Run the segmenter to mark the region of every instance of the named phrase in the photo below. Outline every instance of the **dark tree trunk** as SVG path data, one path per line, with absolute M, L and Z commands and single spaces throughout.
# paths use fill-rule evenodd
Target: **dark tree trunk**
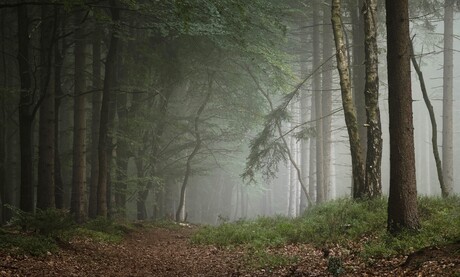
M 74 99 L 74 130 L 73 153 L 73 166 L 72 183 L 71 206 L 71 211 L 74 215 L 77 222 L 83 222 L 85 215 L 84 199 L 85 195 L 86 169 L 86 98 L 84 93 L 86 85 L 85 71 L 86 59 L 85 47 L 86 47 L 84 30 L 82 24 L 84 13 L 79 11 L 75 18 L 75 23 L 76 27 L 75 32 L 75 76 Z
M 54 55 L 53 49 L 54 43 L 54 33 L 56 14 L 53 15 L 53 9 L 48 6 L 41 6 L 41 18 L 40 55 L 40 61 L 41 65 L 40 72 L 40 94 L 41 100 L 39 116 L 39 146 L 38 169 L 37 198 L 37 208 L 42 209 L 55 208 L 55 134 L 55 99 L 54 80 L 52 80 L 52 62 Z
M 91 175 L 90 180 L 89 201 L 88 214 L 90 218 L 95 218 L 97 215 L 97 196 L 99 172 L 98 148 L 99 140 L 100 117 L 101 113 L 101 61 L 101 32 L 97 26 L 93 33 L 92 44 L 92 53 L 93 57 L 92 66 L 92 110 L 91 133 Z
M 367 122 L 365 97 L 363 97 L 363 93 L 365 90 L 366 70 L 365 63 L 365 36 L 364 17 L 362 13 L 363 0 L 354 0 L 354 2 L 351 6 L 352 34 L 353 41 L 352 46 L 352 83 L 353 97 L 356 108 L 358 129 L 361 143 L 360 147 L 363 154 L 363 159 L 366 159 L 367 151 L 367 130 L 365 126 L 366 122 Z
M 61 103 L 61 99 L 63 95 L 61 83 L 61 69 L 62 69 L 65 50 L 64 49 L 65 42 L 63 39 L 61 48 L 59 47 L 59 43 L 56 43 L 54 51 L 55 64 L 54 71 L 55 102 L 55 129 L 54 133 L 55 137 L 55 144 L 54 148 L 55 154 L 55 204 L 57 209 L 64 209 L 64 187 L 61 170 L 61 160 L 59 150 L 60 145 L 59 140 L 60 127 L 59 124 L 59 114 Z M 57 25 L 59 29 L 63 29 L 62 24 L 58 16 L 58 23 Z M 58 11 L 57 12 L 59 13 L 59 8 L 55 7 Z
M 129 147 L 127 138 L 129 137 L 128 118 L 128 98 L 126 92 L 120 92 L 117 94 L 116 105 L 116 109 L 118 117 L 118 131 L 119 135 L 117 141 L 117 151 L 116 162 L 117 166 L 116 171 L 117 172 L 116 177 L 115 188 L 114 188 L 116 212 L 120 214 L 123 218 L 125 216 L 127 185 L 128 171 Z M 119 58 L 118 64 L 119 64 L 117 72 L 118 73 L 117 82 L 124 79 L 125 73 L 125 66 Z M 119 52 L 123 53 L 124 46 L 123 48 L 120 44 L 120 48 Z
M 108 130 L 109 126 L 109 108 L 114 85 L 115 62 L 116 62 L 119 37 L 114 30 L 112 32 L 109 49 L 106 60 L 105 69 L 105 73 L 101 109 L 99 136 L 99 145 L 98 154 L 99 162 L 98 197 L 97 216 L 107 217 L 108 208 L 107 207 L 107 188 L 109 169 L 109 162 L 107 152 L 110 147 L 109 142 Z M 112 21 L 115 22 L 119 21 L 119 9 L 116 8 L 116 1 L 110 1 L 112 17 Z
M 20 80 L 19 120 L 20 151 L 21 163 L 20 205 L 20 210 L 27 212 L 33 212 L 35 199 L 34 195 L 33 172 L 33 133 L 32 129 L 33 119 L 33 96 L 29 60 L 29 33 L 28 28 L 29 24 L 28 11 L 27 5 L 18 5 L 18 60 Z
M 386 0 L 387 47 L 388 83 L 389 90 L 390 148 L 390 188 L 388 204 L 388 232 L 397 233 L 405 229 L 417 230 L 420 226 L 417 207 L 417 196 L 415 166 L 414 140 L 412 110 L 410 58 L 411 52 L 410 47 L 408 5 L 408 0 Z

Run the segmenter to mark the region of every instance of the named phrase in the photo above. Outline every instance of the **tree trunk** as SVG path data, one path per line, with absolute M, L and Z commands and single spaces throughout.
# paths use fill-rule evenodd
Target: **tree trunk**
M 320 203 L 324 202 L 323 164 L 323 141 L 322 102 L 321 79 L 320 70 L 313 77 L 312 83 L 313 87 L 315 111 L 315 120 L 316 136 L 315 140 L 316 144 L 316 203 Z M 319 14 L 321 10 L 320 6 L 318 4 L 314 4 L 314 10 L 318 12 L 313 12 L 313 33 L 312 37 L 313 43 L 313 68 L 318 68 L 321 62 L 320 37 L 320 18 Z
M 61 84 L 61 69 L 62 69 L 65 52 L 65 41 L 66 40 L 62 39 L 62 50 L 59 46 L 60 43 L 56 42 L 54 50 L 54 59 L 55 63 L 54 70 L 54 77 L 55 99 L 55 116 L 54 120 L 55 124 L 54 136 L 55 136 L 54 142 L 55 160 L 55 167 L 54 171 L 55 179 L 55 205 L 57 209 L 64 209 L 64 187 L 61 170 L 61 161 L 59 149 L 60 145 L 59 140 L 60 129 L 59 118 L 59 114 L 61 103 L 61 99 L 63 95 Z M 63 25 L 58 15 L 58 21 L 56 25 L 59 31 L 64 29 Z M 59 16 L 60 11 L 59 7 L 55 7 Z
M 115 183 L 115 200 L 116 212 L 120 214 L 123 218 L 125 214 L 126 204 L 127 183 L 128 171 L 128 161 L 130 153 L 129 149 L 129 145 L 127 137 L 129 137 L 128 114 L 128 98 L 126 92 L 120 92 L 117 94 L 116 105 L 116 109 L 118 117 L 118 131 L 119 135 L 117 139 L 117 150 L 116 162 L 117 166 L 116 170 L 117 174 L 116 175 L 117 179 Z M 119 58 L 119 61 L 117 81 L 123 80 L 125 71 L 124 70 L 125 66 Z M 119 52 L 123 52 L 121 44 Z
M 20 80 L 20 87 L 19 114 L 19 131 L 20 141 L 21 173 L 20 196 L 20 210 L 27 212 L 33 212 L 35 199 L 34 195 L 33 172 L 33 162 L 34 158 L 33 151 L 33 133 L 32 129 L 33 119 L 33 113 L 32 109 L 33 101 L 33 96 L 29 62 L 29 33 L 28 29 L 29 23 L 28 12 L 28 8 L 26 4 L 18 6 L 18 60 Z
M 185 173 L 184 174 L 184 178 L 181 186 L 179 202 L 175 217 L 176 223 L 185 219 L 181 216 L 184 209 L 185 199 L 185 195 L 186 189 L 191 172 L 191 163 L 193 159 L 201 148 L 202 140 L 199 128 L 200 117 L 205 108 L 209 101 L 213 91 L 212 84 L 213 86 L 213 77 L 209 76 L 208 90 L 204 100 L 203 101 L 197 111 L 194 118 L 194 127 L 193 134 L 195 138 L 195 145 L 192 151 L 188 157 L 187 157 Z
M 355 108 L 353 102 L 348 61 L 347 56 L 347 51 L 344 39 L 343 28 L 341 13 L 341 0 L 332 0 L 332 22 L 335 41 L 337 64 L 340 77 L 340 82 L 342 98 L 342 102 L 349 139 L 351 153 L 353 177 L 353 198 L 362 198 L 365 179 L 364 162 L 360 144 L 360 138 L 358 130 L 358 123 Z
M 453 6 L 455 1 L 451 0 L 445 0 L 444 11 L 444 45 L 443 86 L 443 125 L 442 158 L 444 187 L 441 187 L 443 198 L 453 194 L 453 36 Z
M 361 142 L 360 146 L 363 154 L 363 159 L 366 160 L 367 152 L 367 129 L 365 125 L 367 122 L 365 97 L 363 97 L 363 93 L 365 90 L 366 70 L 365 63 L 365 26 L 364 17 L 361 10 L 364 4 L 362 0 L 354 0 L 354 2 L 351 6 L 352 36 L 353 40 L 352 49 L 352 87 L 354 102 L 356 109 L 358 126 L 358 130 Z
M 417 194 L 416 183 L 412 107 L 411 84 L 410 57 L 411 53 L 410 48 L 408 6 L 408 0 L 386 0 L 387 48 L 388 79 L 389 95 L 390 157 L 391 162 L 390 169 L 390 189 L 388 203 L 388 231 L 394 234 L 406 229 L 417 230 L 420 226 L 417 209 Z
M 437 124 L 435 115 L 433 107 L 429 98 L 424 79 L 423 74 L 418 64 L 414 55 L 413 49 L 413 45 L 411 43 L 411 57 L 412 63 L 415 69 L 420 81 L 421 89 L 424 101 L 428 110 L 430 121 L 432 128 L 432 144 L 433 154 L 435 161 L 437 172 L 438 179 L 442 192 L 444 192 L 445 188 L 443 175 L 442 168 L 442 164 L 438 149 L 437 132 L 438 134 L 437 128 Z M 426 170 L 426 173 L 429 173 L 429 166 Z M 429 195 L 430 190 L 427 188 L 427 194 Z M 426 178 L 428 181 L 428 185 L 430 182 L 430 178 Z M 425 159 L 424 163 L 428 163 Z M 429 158 L 429 155 L 425 156 Z
M 332 74 L 334 67 L 333 62 L 330 58 L 333 54 L 333 46 L 332 44 L 333 40 L 331 23 L 329 10 L 327 8 L 327 4 L 323 10 L 323 36 L 322 57 L 323 61 L 329 61 L 324 63 L 322 72 L 322 98 L 321 102 L 322 106 L 322 133 L 323 163 L 323 200 L 327 201 L 330 197 L 331 177 L 331 145 L 332 141 L 331 138 L 332 132 L 331 128 L 332 118 L 332 87 L 333 81 Z
M 78 12 L 75 18 L 75 75 L 74 100 L 74 129 L 73 152 L 73 166 L 72 183 L 71 206 L 71 211 L 74 215 L 77 222 L 83 222 L 85 215 L 84 199 L 85 199 L 86 165 L 86 98 L 84 93 L 86 88 L 86 79 L 85 75 L 86 56 L 85 49 L 86 47 L 84 29 L 82 26 L 82 21 L 84 17 L 84 12 Z
M 101 75 L 101 31 L 97 26 L 93 33 L 92 42 L 92 93 L 92 97 L 91 101 L 92 105 L 91 138 L 91 170 L 88 214 L 90 218 L 96 218 L 97 214 L 97 196 L 99 172 L 98 146 L 99 142 L 100 115 L 101 115 Z
M 379 88 L 378 65 L 377 27 L 377 0 L 364 1 L 364 7 L 363 5 L 365 28 L 365 52 L 366 80 L 364 93 L 366 105 L 367 125 L 367 145 L 366 168 L 366 176 L 365 181 L 364 196 L 369 197 L 378 197 L 382 195 L 381 172 L 382 146 L 382 136 L 379 103 Z
M 40 72 L 40 94 L 41 102 L 39 116 L 39 146 L 38 169 L 37 198 L 37 208 L 44 210 L 50 208 L 55 208 L 55 134 L 55 98 L 54 81 L 51 77 L 53 72 L 52 65 L 54 54 L 53 50 L 54 42 L 54 21 L 52 8 L 48 6 L 41 6 L 41 19 L 40 52 L 40 61 L 41 65 Z
M 112 32 L 109 49 L 106 60 L 105 67 L 105 74 L 102 99 L 101 108 L 98 151 L 99 164 L 98 195 L 97 215 L 103 217 L 107 217 L 108 208 L 107 207 L 107 188 L 109 169 L 109 162 L 107 152 L 110 147 L 108 134 L 109 120 L 109 109 L 113 87 L 115 68 L 115 63 L 117 56 L 118 40 L 119 42 L 118 36 L 114 30 Z M 110 2 L 112 17 L 112 21 L 115 22 L 119 21 L 119 11 L 116 7 L 116 1 L 112 0 Z

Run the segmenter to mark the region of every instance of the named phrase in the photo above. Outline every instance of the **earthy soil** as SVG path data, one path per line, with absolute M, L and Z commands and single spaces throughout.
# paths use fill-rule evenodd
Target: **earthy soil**
M 277 268 L 262 268 L 253 262 L 254 253 L 243 248 L 222 249 L 211 246 L 192 245 L 189 241 L 190 236 L 196 231 L 196 227 L 184 227 L 177 229 L 149 228 L 144 227 L 132 232 L 121 244 L 107 244 L 86 240 L 77 240 L 63 246 L 59 252 L 41 257 L 23 256 L 13 256 L 0 252 L 0 276 L 333 276 L 328 271 L 328 263 L 335 259 L 340 261 L 343 270 L 340 276 L 460 276 L 460 242 L 443 247 L 421 249 L 408 257 L 402 256 L 389 259 L 378 259 L 365 262 L 353 251 L 336 248 L 318 249 L 308 245 L 290 245 L 282 248 L 268 249 L 268 253 L 289 256 L 298 258 L 290 265 Z

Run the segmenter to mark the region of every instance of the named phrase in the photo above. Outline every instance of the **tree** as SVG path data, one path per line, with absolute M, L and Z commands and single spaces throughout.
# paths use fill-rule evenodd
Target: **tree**
M 362 198 L 365 184 L 365 175 L 364 162 L 358 129 L 358 124 L 356 112 L 353 102 L 348 59 L 346 46 L 344 38 L 341 11 L 341 0 L 332 0 L 332 23 L 336 50 L 337 66 L 340 77 L 340 83 L 342 98 L 342 104 L 344 112 L 345 120 L 349 137 L 352 164 L 353 180 L 353 198 Z
M 410 61 L 411 52 L 410 47 L 409 27 L 408 0 L 386 0 L 387 52 L 387 61 L 389 96 L 390 152 L 390 190 L 388 202 L 388 231 L 393 234 L 398 233 L 405 229 L 417 230 L 420 226 L 417 208 L 417 197 L 415 167 L 414 138 L 413 129 L 412 106 Z
M 91 174 L 89 188 L 89 195 L 88 216 L 94 219 L 97 215 L 97 196 L 99 172 L 98 146 L 99 142 L 100 114 L 101 116 L 101 91 L 100 93 L 101 85 L 101 31 L 97 26 L 93 33 L 92 40 L 92 87 L 93 89 L 91 101 L 92 107 L 91 136 Z
M 42 209 L 55 208 L 55 140 L 55 94 L 54 83 L 51 77 L 53 77 L 53 67 L 52 65 L 54 54 L 53 48 L 54 44 L 54 28 L 57 15 L 51 7 L 45 5 L 41 7 L 41 18 L 40 55 L 41 68 L 40 73 L 40 86 L 41 102 L 39 116 L 39 151 L 38 172 L 37 195 L 37 208 Z
M 29 61 L 29 47 L 30 43 L 29 34 L 29 28 L 28 5 L 18 5 L 17 11 L 18 21 L 18 59 L 20 83 L 19 118 L 20 153 L 21 161 L 20 210 L 27 212 L 34 212 L 34 202 L 33 165 L 33 134 L 32 127 L 34 115 L 33 108 L 34 100 L 33 96 L 31 75 Z
M 204 110 L 208 104 L 212 95 L 213 91 L 213 77 L 215 73 L 209 73 L 208 79 L 208 85 L 205 97 L 195 114 L 193 121 L 193 129 L 192 134 L 195 139 L 195 144 L 191 153 L 188 155 L 186 163 L 185 171 L 180 191 L 180 195 L 178 207 L 176 212 L 175 219 L 178 222 L 186 218 L 182 216 L 185 202 L 185 195 L 186 189 L 191 172 L 191 165 L 192 161 L 202 146 L 203 140 L 202 142 L 201 132 L 199 128 L 200 118 Z
M 367 138 L 366 171 L 364 193 L 364 197 L 376 197 L 380 196 L 382 192 L 381 177 L 382 141 L 382 135 L 380 115 L 379 104 L 379 87 L 378 64 L 377 29 L 377 0 L 366 0 L 363 5 L 365 33 L 365 63 L 366 77 L 364 94 L 367 120 Z
M 77 222 L 83 222 L 85 215 L 85 208 L 84 204 L 86 176 L 86 97 L 85 93 L 86 85 L 85 69 L 86 63 L 86 55 L 85 50 L 86 46 L 85 37 L 85 31 L 83 26 L 84 16 L 84 11 L 77 11 L 75 18 L 75 31 L 74 35 L 75 39 L 74 53 L 75 65 L 74 106 L 73 161 L 72 180 L 71 211 Z
M 331 21 L 329 9 L 329 5 L 324 5 L 323 12 L 323 19 L 322 58 L 324 63 L 322 73 L 322 91 L 321 95 L 322 113 L 322 138 L 321 142 L 323 146 L 323 199 L 326 200 L 330 199 L 331 179 L 331 158 L 332 132 L 331 128 L 332 118 L 332 91 L 333 76 L 332 76 L 334 67 L 333 64 L 333 60 L 330 58 L 333 54 L 333 41 Z
M 99 136 L 98 152 L 99 166 L 99 172 L 97 196 L 98 203 L 97 208 L 97 215 L 103 217 L 107 217 L 108 208 L 107 203 L 107 189 L 109 170 L 108 148 L 110 147 L 108 133 L 109 127 L 109 107 L 113 91 L 113 86 L 115 75 L 115 66 L 117 55 L 119 39 L 116 30 L 112 30 L 108 54 L 107 54 L 105 66 L 105 73 L 102 96 Z M 120 12 L 117 6 L 117 1 L 111 0 L 110 3 L 112 18 L 112 22 L 118 22 L 120 18 Z
M 443 106 L 442 151 L 443 180 L 444 185 L 441 189 L 443 198 L 453 194 L 453 37 L 454 39 L 453 30 L 453 8 L 455 0 L 445 0 L 444 5 L 444 50 L 443 55 L 444 59 L 443 72 Z
M 315 115 L 316 135 L 315 139 L 316 159 L 316 203 L 320 203 L 324 202 L 323 163 L 323 137 L 322 102 L 321 79 L 320 71 L 313 76 L 312 84 L 312 88 L 314 95 Z M 313 10 L 318 11 L 313 13 L 313 32 L 312 36 L 313 44 L 313 68 L 318 68 L 321 64 L 320 23 L 320 18 L 319 13 L 320 9 L 317 1 L 315 1 Z

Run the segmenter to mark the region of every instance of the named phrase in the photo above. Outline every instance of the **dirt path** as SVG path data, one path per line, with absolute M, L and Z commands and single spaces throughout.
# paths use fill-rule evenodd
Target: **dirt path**
M 299 257 L 294 266 L 279 268 L 274 270 L 264 269 L 247 269 L 253 254 L 238 249 L 226 250 L 210 246 L 198 246 L 189 244 L 189 238 L 195 229 L 185 228 L 175 230 L 156 228 L 141 228 L 127 236 L 125 241 L 118 245 L 96 243 L 89 241 L 77 241 L 67 246 L 57 254 L 51 254 L 45 257 L 15 257 L 0 255 L 0 276 L 329 276 L 327 269 L 328 260 L 322 251 L 305 245 L 287 246 L 281 249 L 272 249 L 272 253 Z M 363 263 L 350 252 L 343 261 L 346 272 L 343 276 L 428 276 L 433 273 L 437 276 L 453 276 L 457 271 L 460 275 L 459 252 L 460 248 L 452 248 L 447 254 L 437 248 L 436 257 L 426 260 L 427 255 L 421 255 L 414 258 L 415 263 L 402 266 L 405 257 L 388 260 L 377 260 L 370 264 Z M 457 259 L 452 252 L 457 249 Z M 332 248 L 332 254 L 340 254 Z

